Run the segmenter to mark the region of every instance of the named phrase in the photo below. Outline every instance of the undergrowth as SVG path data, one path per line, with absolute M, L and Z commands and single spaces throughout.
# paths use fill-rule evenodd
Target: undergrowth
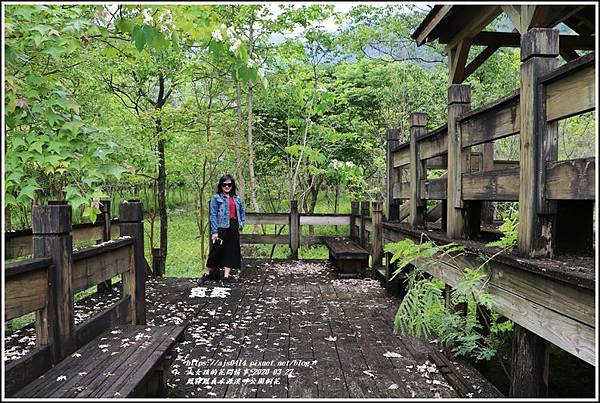
M 444 347 L 447 353 L 479 360 L 488 360 L 495 356 L 498 347 L 505 342 L 512 329 L 512 322 L 508 321 L 493 311 L 493 296 L 486 290 L 490 277 L 487 271 L 487 264 L 491 258 L 479 257 L 481 265 L 474 268 L 462 268 L 455 259 L 465 254 L 463 246 L 454 243 L 438 245 L 431 241 L 423 241 L 416 243 L 408 238 L 399 242 L 385 245 L 385 251 L 392 254 L 391 263 L 397 262 L 397 268 L 392 276 L 401 276 L 407 284 L 407 292 L 399 306 L 394 321 L 394 333 L 407 334 L 415 336 L 434 336 Z M 450 307 L 446 303 L 444 293 L 445 283 L 441 280 L 431 276 L 428 271 L 442 270 L 459 275 L 450 294 Z M 484 315 L 477 315 L 484 309 L 490 312 L 488 323 L 480 323 Z M 462 304 L 467 306 L 466 313 L 458 312 L 451 308 Z M 484 336 L 483 327 L 489 327 L 489 334 Z

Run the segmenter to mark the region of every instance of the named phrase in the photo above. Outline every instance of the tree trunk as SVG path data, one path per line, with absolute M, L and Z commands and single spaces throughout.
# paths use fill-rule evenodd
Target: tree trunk
M 12 230 L 11 213 L 11 207 L 9 206 L 8 205 L 5 209 L 5 231 L 10 231 Z
M 241 154 L 242 148 L 242 122 L 243 120 L 241 102 L 241 86 L 239 81 L 236 81 L 236 101 L 237 123 L 237 130 L 236 153 L 236 180 L 238 189 L 238 193 L 242 198 L 244 195 L 245 183 L 243 177 Z
M 322 179 L 318 178 L 316 181 L 315 185 L 310 189 L 311 199 L 308 210 L 308 213 L 313 214 L 314 214 L 318 198 L 318 195 Z M 309 229 L 309 235 L 314 235 L 314 226 L 310 224 Z
M 248 162 L 250 181 L 250 199 L 255 213 L 260 211 L 257 200 L 256 189 L 256 181 L 254 169 L 253 142 L 253 84 L 248 81 L 247 106 L 247 116 L 248 126 L 247 130 L 248 152 L 249 161 Z M 253 20 L 250 24 L 248 50 L 249 57 L 253 56 L 254 39 Z
M 158 143 L 159 164 L 158 169 L 158 176 L 157 180 L 158 184 L 158 205 L 160 221 L 160 247 L 164 261 L 165 263 L 167 259 L 168 225 L 167 209 L 166 200 L 166 180 L 165 157 L 165 139 L 161 136 L 162 130 L 160 119 L 157 119 L 157 133 L 160 137 Z

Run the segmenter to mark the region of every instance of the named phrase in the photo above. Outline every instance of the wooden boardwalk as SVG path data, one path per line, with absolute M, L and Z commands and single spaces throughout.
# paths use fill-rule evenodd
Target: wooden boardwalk
M 392 321 L 400 300 L 386 295 L 377 281 L 368 279 L 335 279 L 333 268 L 325 261 L 282 261 L 246 260 L 240 276 L 234 277 L 231 289 L 222 289 L 215 281 L 200 288 L 195 285 L 194 279 L 154 278 L 147 282 L 147 325 L 187 325 L 184 341 L 174 348 L 177 353 L 168 378 L 168 396 L 198 398 L 403 398 L 501 397 L 500 392 L 463 361 L 453 363 L 451 369 L 438 367 L 429 359 L 436 346 L 428 341 L 392 335 Z M 119 298 L 120 286 L 108 295 L 95 295 L 77 304 L 81 321 L 105 300 Z M 462 393 L 456 386 L 456 374 L 462 379 Z M 24 332 L 7 341 L 14 346 L 18 339 Z
M 438 368 L 429 361 L 427 352 L 436 347 L 429 343 L 412 338 L 396 338 L 391 331 L 393 317 L 399 301 L 387 295 L 375 280 L 336 280 L 331 267 L 325 262 L 255 262 L 246 263 L 240 277 L 235 279 L 230 294 L 222 298 L 218 283 L 210 283 L 201 290 L 191 291 L 195 286 L 191 280 L 166 279 L 168 286 L 160 288 L 160 293 L 171 291 L 169 284 L 176 286 L 182 304 L 199 302 L 198 310 L 190 321 L 186 336 L 173 365 L 168 383 L 170 397 L 263 398 L 318 398 L 459 397 Z M 466 365 L 455 365 L 472 386 L 473 397 L 499 397 L 499 392 Z M 152 319 L 154 324 L 165 321 L 173 323 L 170 316 L 157 315 Z M 154 296 L 167 305 L 171 296 Z M 205 296 L 189 297 L 190 293 L 199 291 Z

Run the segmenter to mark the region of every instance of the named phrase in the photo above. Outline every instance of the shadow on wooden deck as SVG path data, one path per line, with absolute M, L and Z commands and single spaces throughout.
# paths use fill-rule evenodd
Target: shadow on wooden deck
M 203 287 L 197 287 L 194 279 L 170 278 L 153 278 L 147 281 L 147 325 L 186 324 L 185 341 L 174 348 L 178 354 L 171 368 L 168 383 L 168 397 L 211 398 L 411 398 L 502 397 L 501 393 L 468 364 L 462 361 L 452 363 L 450 367 L 438 367 L 427 359 L 436 347 L 426 340 L 394 336 L 392 330 L 393 319 L 400 300 L 388 295 L 375 279 L 336 279 L 332 268 L 327 261 L 245 260 L 241 273 L 233 273 L 232 289 L 223 289 L 218 282 L 209 282 Z M 120 284 L 110 295 L 94 295 L 77 303 L 78 321 L 83 319 L 112 299 L 120 299 Z M 6 340 L 13 350 L 22 350 L 35 339 L 24 329 Z M 462 390 L 456 387 L 456 374 L 462 381 Z

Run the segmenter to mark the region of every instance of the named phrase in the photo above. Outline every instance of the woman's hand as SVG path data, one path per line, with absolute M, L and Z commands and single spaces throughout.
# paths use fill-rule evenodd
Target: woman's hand
M 218 239 L 218 234 L 216 233 L 211 235 L 211 239 L 213 243 Z

